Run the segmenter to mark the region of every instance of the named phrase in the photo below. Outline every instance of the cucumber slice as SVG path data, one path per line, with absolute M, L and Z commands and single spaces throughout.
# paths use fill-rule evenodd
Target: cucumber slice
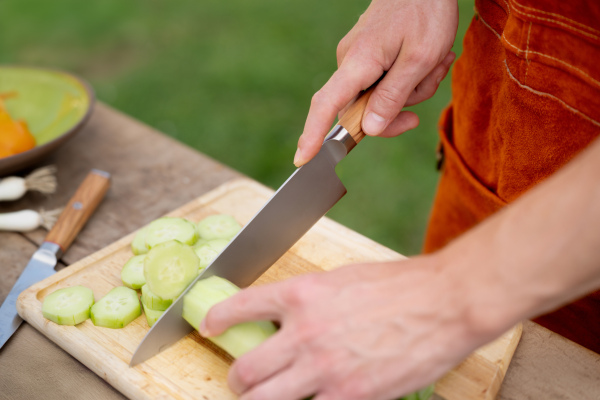
M 90 308 L 94 303 L 94 296 L 91 289 L 81 286 L 74 286 L 57 290 L 45 297 L 42 306 L 42 312 L 44 317 L 61 325 L 76 325 L 86 320 L 90 317 Z
M 146 318 L 147 322 L 150 327 L 152 327 L 156 321 L 161 317 L 164 312 L 164 310 L 154 310 L 148 307 L 144 304 L 142 304 Z
M 167 309 L 172 303 L 173 299 L 163 299 L 156 295 L 149 289 L 147 284 L 141 287 L 142 292 L 141 301 L 142 299 L 142 304 L 149 308 L 153 310 L 159 311 L 163 311 Z
M 140 229 L 136 234 L 133 240 L 131 245 L 132 249 L 132 252 L 136 255 L 146 254 L 148 251 L 146 244 L 146 235 L 148 228 L 147 226 Z
M 197 275 L 199 268 L 199 258 L 191 247 L 174 240 L 155 245 L 147 254 L 144 265 L 144 274 L 149 289 L 155 294 L 163 299 L 173 299 L 180 295 Z
M 194 246 L 194 250 L 200 260 L 199 271 L 201 271 L 207 267 L 227 245 L 229 242 L 229 240 L 221 239 L 217 239 L 213 240 L 205 240 L 202 244 L 198 246 Z
M 222 278 L 216 276 L 212 276 L 208 278 L 199 280 L 186 294 L 183 301 L 183 311 L 182 315 L 197 331 L 201 322 L 205 317 L 209 309 L 214 305 L 237 293 L 240 289 L 232 283 Z M 239 324 L 232 327 L 222 334 L 218 336 L 207 338 L 222 348 L 235 358 L 237 358 L 253 349 L 259 345 L 265 340 L 276 332 L 276 328 L 272 322 L 268 321 L 258 321 Z
M 182 218 L 164 217 L 151 222 L 148 226 L 146 234 L 146 247 L 150 249 L 161 243 L 162 243 L 172 240 L 178 240 L 178 241 L 188 245 L 192 245 L 198 240 L 198 235 L 195 224 Z
M 131 257 L 123 267 L 121 271 L 121 278 L 123 283 L 128 287 L 134 289 L 140 289 L 146 283 L 143 271 L 144 266 L 144 262 L 146 255 L 142 254 L 143 255 L 139 255 Z
M 90 312 L 92 321 L 95 325 L 110 328 L 122 328 L 141 315 L 141 308 L 139 299 L 136 291 L 124 286 L 114 288 L 101 299 L 93 305 Z
M 210 240 L 215 239 L 223 239 L 230 240 L 240 231 L 241 225 L 232 216 L 224 214 L 220 214 L 216 215 L 212 215 L 205 218 L 198 223 L 198 232 L 201 238 Z

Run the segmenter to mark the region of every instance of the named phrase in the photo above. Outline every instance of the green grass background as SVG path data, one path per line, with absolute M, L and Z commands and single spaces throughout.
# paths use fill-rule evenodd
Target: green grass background
M 335 50 L 338 42 L 352 27 L 370 2 L 362 0 L 227 0 L 179 0 L 106 0 L 98 1 L 62 0 L 3 0 L 0 6 L 0 63 L 40 66 L 65 69 L 80 75 L 92 84 L 99 99 L 259 181 L 273 188 L 278 187 L 294 170 L 292 161 L 313 93 L 323 85 L 336 68 Z M 422 119 L 419 128 L 395 139 L 367 138 L 337 168 L 349 192 L 328 215 L 351 228 L 406 255 L 419 253 L 438 177 L 435 167 L 436 126 L 439 113 L 451 97 L 448 77 L 431 100 L 413 108 Z M 473 13 L 472 0 L 460 0 L 460 27 L 453 51 L 461 53 L 462 37 Z

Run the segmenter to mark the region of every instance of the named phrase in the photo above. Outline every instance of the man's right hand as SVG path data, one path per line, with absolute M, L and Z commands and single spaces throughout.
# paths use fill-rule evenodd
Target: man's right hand
M 456 0 L 374 0 L 350 32 L 339 43 L 337 51 L 338 69 L 324 86 L 313 96 L 303 134 L 300 138 L 294 163 L 299 167 L 315 156 L 337 115 L 342 113 L 359 92 L 368 88 L 387 72 L 373 93 L 367 105 L 362 122 L 363 131 L 368 135 L 389 137 L 398 135 L 417 126 L 419 122 L 418 117 L 410 111 L 401 111 L 403 107 L 416 104 L 433 96 L 441 80 L 445 77 L 455 56 L 450 50 L 454 41 L 458 24 L 458 9 Z

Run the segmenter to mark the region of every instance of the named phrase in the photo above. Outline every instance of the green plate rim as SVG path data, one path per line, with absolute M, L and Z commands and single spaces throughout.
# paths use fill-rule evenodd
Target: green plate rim
M 84 79 L 74 74 L 61 69 L 5 64 L 1 64 L 0 69 L 24 69 L 62 75 L 73 79 L 83 87 L 85 93 L 88 98 L 89 104 L 86 111 L 78 121 L 70 128 L 60 135 L 40 146 L 37 146 L 29 150 L 8 157 L 0 158 L 0 176 L 8 172 L 12 172 L 30 165 L 40 158 L 48 154 L 57 148 L 65 141 L 79 131 L 82 126 L 89 120 L 95 105 L 96 101 L 95 93 L 92 86 Z

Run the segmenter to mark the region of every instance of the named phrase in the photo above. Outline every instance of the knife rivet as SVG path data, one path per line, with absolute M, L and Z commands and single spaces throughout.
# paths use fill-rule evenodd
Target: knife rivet
M 83 206 L 81 202 L 75 202 L 74 204 L 73 202 L 72 208 L 76 210 L 79 210 L 83 208 Z

